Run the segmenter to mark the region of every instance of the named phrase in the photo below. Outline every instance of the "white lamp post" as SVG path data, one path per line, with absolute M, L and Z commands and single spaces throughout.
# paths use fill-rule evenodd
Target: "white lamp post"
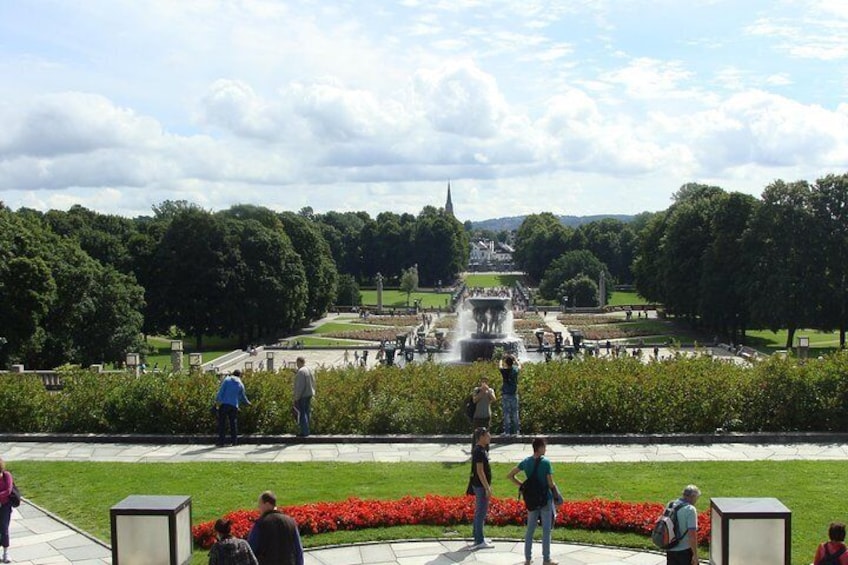
M 131 495 L 110 509 L 112 553 L 112 565 L 184 565 L 191 561 L 192 553 L 191 518 L 191 498 L 187 496 L 155 496 Z

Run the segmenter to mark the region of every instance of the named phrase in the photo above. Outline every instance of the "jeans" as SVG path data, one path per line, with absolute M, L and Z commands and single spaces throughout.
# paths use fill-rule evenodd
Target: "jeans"
M 551 500 L 546 505 L 536 510 L 528 511 L 527 526 L 525 537 L 525 560 L 532 561 L 532 552 L 533 538 L 538 521 L 541 516 L 542 530 L 542 547 L 543 561 L 546 562 L 550 561 L 550 555 L 551 539 L 554 511 Z
M 299 435 L 305 437 L 310 434 L 311 404 L 312 396 L 308 396 L 300 399 L 295 403 L 299 412 L 299 418 L 298 422 L 299 426 Z
M 520 435 L 520 425 L 518 407 L 518 395 L 502 394 L 502 401 L 504 433 L 507 435 L 516 434 Z
M 489 505 L 489 498 L 484 488 L 475 486 L 473 488 L 475 495 L 475 511 L 473 521 L 473 536 L 475 545 L 483 543 L 485 540 L 483 531 Z
M 0 545 L 4 548 L 8 548 L 10 544 L 10 539 L 9 532 L 12 509 L 11 503 L 8 503 L 0 506 Z
M 690 547 L 686 549 L 681 551 L 668 551 L 666 555 L 667 555 L 667 565 L 690 565 L 692 561 L 692 551 Z
M 228 421 L 231 440 L 231 442 L 234 446 L 237 442 L 237 437 L 238 427 L 237 423 L 238 415 L 238 408 L 229 404 L 221 404 L 218 411 L 218 444 L 223 445 L 224 443 L 226 427 Z

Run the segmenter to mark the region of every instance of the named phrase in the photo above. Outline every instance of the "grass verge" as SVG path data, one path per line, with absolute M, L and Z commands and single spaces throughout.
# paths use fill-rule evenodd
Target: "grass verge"
M 284 505 L 339 500 L 349 497 L 389 499 L 410 495 L 438 494 L 453 495 L 463 492 L 469 464 L 405 463 L 290 463 L 282 464 L 235 462 L 207 463 L 144 463 L 46 462 L 19 461 L 8 464 L 26 497 L 104 540 L 109 540 L 109 508 L 130 494 L 192 495 L 194 524 L 210 520 L 232 510 L 252 507 L 258 494 L 265 489 L 274 489 Z M 818 542 L 825 537 L 828 523 L 843 520 L 848 510 L 848 502 L 834 493 L 841 492 L 848 461 L 765 461 L 761 462 L 676 462 L 585 464 L 554 464 L 555 477 L 566 499 L 606 498 L 628 501 L 666 502 L 687 483 L 699 484 L 704 494 L 698 505 L 700 511 L 709 507 L 709 497 L 777 497 L 792 510 L 793 565 L 808 564 Z M 470 537 L 470 524 L 450 530 L 428 526 L 410 526 L 317 535 L 303 539 L 307 546 L 403 538 Z M 631 534 L 555 529 L 555 539 L 641 548 L 650 548 L 649 539 Z M 495 496 L 515 496 L 515 489 L 504 479 L 511 465 L 493 464 Z M 502 528 L 486 527 L 490 537 L 522 537 L 522 528 L 510 527 Z M 205 563 L 205 552 L 196 551 L 193 563 Z
M 446 308 L 449 304 L 451 294 L 446 292 L 439 293 L 435 292 L 418 291 L 410 294 L 409 303 L 409 307 L 414 307 L 414 301 L 421 298 L 421 305 L 425 308 L 435 308 L 439 307 Z M 396 289 L 384 289 L 383 294 L 383 308 L 407 308 L 407 297 L 406 293 Z M 377 303 L 377 290 L 362 290 L 360 294 L 362 300 L 362 304 L 366 306 L 376 307 Z
M 470 288 L 480 287 L 483 288 L 512 287 L 516 281 L 523 280 L 523 275 L 491 273 L 493 274 L 467 274 L 464 280 L 465 284 Z

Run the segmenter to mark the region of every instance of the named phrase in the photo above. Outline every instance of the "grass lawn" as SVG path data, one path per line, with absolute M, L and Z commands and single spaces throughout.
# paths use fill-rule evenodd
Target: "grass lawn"
M 778 350 L 785 349 L 788 331 L 782 330 L 775 332 L 768 330 L 748 330 L 746 334 L 748 345 L 764 353 L 771 354 Z M 832 352 L 839 348 L 839 331 L 825 332 L 808 329 L 802 329 L 795 332 L 795 347 L 799 336 L 810 337 L 810 350 L 809 355 L 816 356 Z
M 170 348 L 171 339 L 160 337 L 156 337 L 148 336 L 147 343 L 157 349 L 157 353 L 145 356 L 146 365 L 151 368 L 158 363 L 158 367 L 162 368 L 171 365 Z M 228 353 L 237 348 L 236 344 L 221 338 L 204 338 L 204 350 L 201 351 L 203 363 L 211 361 Z M 184 360 L 184 365 L 187 366 L 188 362 L 187 354 L 197 351 L 193 346 L 194 340 L 184 340 L 184 353 L 186 356 Z
M 326 338 L 314 336 L 298 336 L 290 341 L 298 341 L 302 342 L 304 346 L 311 347 L 362 347 L 363 344 L 370 345 L 369 343 L 360 341 L 331 338 Z
M 410 307 L 414 307 L 414 301 L 420 297 L 422 306 L 428 308 L 436 308 L 440 306 L 444 309 L 449 303 L 452 294 L 445 292 L 440 293 L 434 292 L 419 291 L 411 293 L 409 303 Z M 407 305 L 407 298 L 406 293 L 396 289 L 384 289 L 383 294 L 383 308 L 405 308 Z M 377 305 L 377 290 L 362 290 L 360 294 L 363 305 L 374 307 Z
M 491 274 L 467 274 L 464 281 L 467 286 L 472 288 L 477 287 L 485 288 L 506 287 L 512 287 L 516 281 L 523 279 L 523 275 L 509 274 L 502 274 L 495 273 Z
M 637 305 L 647 304 L 649 302 L 642 297 L 635 291 L 613 291 L 608 304 L 610 306 Z
M 361 324 L 341 322 L 328 322 L 319 326 L 314 330 L 313 334 L 318 335 L 330 333 L 358 330 L 366 330 L 370 329 L 375 330 L 385 327 L 371 324 Z M 384 326 L 388 328 L 392 326 Z
M 27 497 L 103 540 L 109 540 L 109 508 L 130 494 L 192 495 L 194 524 L 213 519 L 233 509 L 252 508 L 259 493 L 266 489 L 275 490 L 284 505 L 341 500 L 354 496 L 362 498 L 393 499 L 408 495 L 440 494 L 455 495 L 463 493 L 469 464 L 407 463 L 384 464 L 306 463 L 277 464 L 236 462 L 206 463 L 146 463 L 40 462 L 21 461 L 8 464 Z M 836 493 L 841 492 L 848 463 L 841 461 L 769 461 L 765 462 L 618 463 L 610 464 L 554 464 L 555 477 L 566 499 L 578 500 L 599 497 L 636 502 L 665 502 L 677 495 L 686 483 L 697 483 L 705 493 L 698 505 L 699 512 L 709 508 L 709 497 L 777 497 L 792 510 L 793 565 L 809 564 L 818 542 L 826 537 L 827 525 L 848 515 L 848 502 Z M 440 527 L 411 526 L 318 535 L 304 538 L 306 547 L 357 541 L 427 537 L 470 536 L 471 525 L 462 525 L 449 532 Z M 554 531 L 555 539 L 641 548 L 651 548 L 650 539 L 636 535 L 560 529 Z M 504 477 L 512 465 L 493 464 L 495 496 L 512 497 L 517 493 Z M 522 537 L 523 527 L 486 528 L 490 537 Z M 196 551 L 192 563 L 205 563 L 205 552 Z

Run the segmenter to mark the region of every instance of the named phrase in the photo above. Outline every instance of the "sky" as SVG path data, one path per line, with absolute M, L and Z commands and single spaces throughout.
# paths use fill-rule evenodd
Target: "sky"
M 1 0 L 0 5 L 0 201 L 13 208 L 66 209 L 74 205 L 126 216 L 150 215 L 153 206 L 167 200 L 186 200 L 213 211 L 244 202 L 280 210 L 351 211 L 417 213 L 425 205 L 443 206 L 450 181 L 455 214 L 464 221 L 549 211 L 568 215 L 629 214 L 668 208 L 672 194 L 686 182 L 703 182 L 758 196 L 771 181 L 809 179 L 848 172 L 848 3 L 844 0 L 404 0 L 396 2 L 372 0 Z

